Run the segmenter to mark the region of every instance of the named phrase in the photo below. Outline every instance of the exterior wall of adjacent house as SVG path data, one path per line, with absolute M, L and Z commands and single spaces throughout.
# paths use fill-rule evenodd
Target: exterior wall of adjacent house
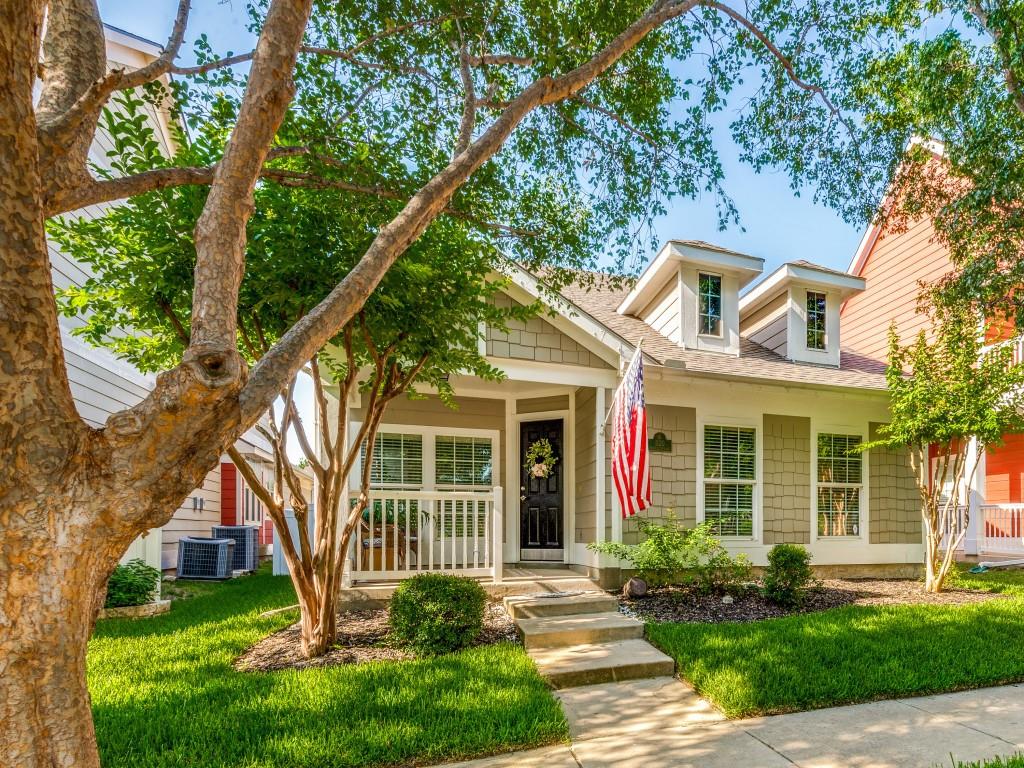
M 929 220 L 921 220 L 914 223 L 905 231 L 882 231 L 869 249 L 866 260 L 858 274 L 866 279 L 866 290 L 847 300 L 841 311 L 842 344 L 844 349 L 852 350 L 874 359 L 884 361 L 887 353 L 887 336 L 890 323 L 895 322 L 902 338 L 907 341 L 929 327 L 928 317 L 917 312 L 917 298 L 920 291 L 920 281 L 930 285 L 949 272 L 952 267 L 947 251 L 935 238 L 935 232 Z
M 843 347 L 884 362 L 887 352 L 889 324 L 895 320 L 902 339 L 909 341 L 921 331 L 930 329 L 928 318 L 915 310 L 921 282 L 930 285 L 951 271 L 952 265 L 945 247 L 936 240 L 934 230 L 928 220 L 916 221 L 904 231 L 882 231 L 870 245 L 859 272 L 866 280 L 866 290 L 845 302 L 841 314 Z M 1007 435 L 1002 445 L 987 452 L 984 468 L 984 504 L 1024 503 L 1022 484 L 1024 478 L 1024 435 Z M 893 537 L 914 538 L 919 534 L 920 522 L 895 525 L 893 531 L 872 530 L 872 538 L 889 542 Z M 989 342 L 1010 337 L 1014 332 L 1012 322 L 1003 322 L 986 333 Z M 904 504 L 916 504 L 916 492 L 903 482 Z
M 1024 503 L 1024 434 L 1012 434 L 1004 436 L 1004 443 L 986 455 L 985 502 L 991 504 Z
M 79 318 L 61 316 L 59 320 L 69 383 L 80 416 L 91 426 L 102 427 L 111 414 L 136 405 L 147 396 L 155 384 L 155 376 L 144 374 L 105 350 L 88 346 L 72 335 L 72 331 L 84 323 Z M 131 544 L 121 561 L 139 557 L 154 567 L 168 570 L 176 567 L 178 541 L 184 536 L 210 536 L 210 527 L 220 523 L 220 467 L 215 467 L 206 477 L 202 486 L 186 499 L 163 528 L 150 531 Z M 87 266 L 77 262 L 60 251 L 52 242 L 48 244 L 54 290 L 83 285 L 91 276 Z M 108 29 L 107 54 L 112 66 L 139 67 L 151 60 L 151 56 L 130 46 L 130 37 Z M 152 125 L 157 128 L 155 138 L 164 153 L 170 155 L 172 150 L 166 115 L 148 103 L 144 108 Z M 112 139 L 100 128 L 90 152 L 90 161 L 101 168 L 111 168 L 107 153 L 114 150 Z M 106 206 L 91 206 L 71 214 L 90 218 L 102 216 Z

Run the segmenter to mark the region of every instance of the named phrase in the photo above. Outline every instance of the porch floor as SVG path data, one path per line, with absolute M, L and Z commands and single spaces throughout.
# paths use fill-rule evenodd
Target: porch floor
M 481 584 L 493 600 L 499 600 L 512 595 L 564 592 L 598 592 L 602 591 L 597 583 L 578 572 L 563 566 L 538 566 L 519 564 L 511 564 L 504 567 L 502 583 L 494 583 L 488 579 L 480 579 Z M 342 590 L 342 610 L 356 610 L 383 607 L 392 595 L 399 581 L 381 582 L 358 582 Z

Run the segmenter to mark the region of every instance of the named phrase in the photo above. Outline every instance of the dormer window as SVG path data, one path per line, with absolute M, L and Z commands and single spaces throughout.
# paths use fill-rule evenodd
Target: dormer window
M 698 275 L 698 331 L 700 335 L 720 337 L 722 333 L 722 281 L 721 276 L 703 273 Z
M 826 351 L 826 294 L 807 290 L 806 297 L 807 331 L 806 336 L 807 349 Z

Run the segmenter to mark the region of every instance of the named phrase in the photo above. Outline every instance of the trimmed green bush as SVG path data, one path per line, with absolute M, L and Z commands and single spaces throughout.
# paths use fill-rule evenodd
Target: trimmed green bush
M 125 564 L 119 564 L 109 578 L 105 606 L 107 608 L 142 605 L 150 602 L 154 599 L 161 575 L 158 570 L 148 565 L 142 559 L 134 559 Z
M 796 606 L 802 604 L 809 586 L 814 578 L 810 565 L 811 555 L 803 546 L 792 544 L 776 544 L 769 552 L 767 558 L 769 564 L 764 574 L 763 587 L 765 596 L 771 601 L 783 606 Z
M 389 621 L 392 634 L 398 643 L 424 656 L 440 655 L 468 647 L 481 632 L 487 596 L 483 588 L 474 579 L 443 574 L 423 573 L 401 583 L 396 589 L 390 604 Z

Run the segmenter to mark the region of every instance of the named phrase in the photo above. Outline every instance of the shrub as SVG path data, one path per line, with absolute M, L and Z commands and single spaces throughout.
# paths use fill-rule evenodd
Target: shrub
M 693 528 L 691 539 L 691 544 L 696 554 L 696 563 L 687 574 L 689 583 L 704 594 L 736 593 L 740 591 L 745 583 L 752 579 L 752 566 L 746 554 L 741 553 L 733 557 L 714 534 L 714 523 L 707 522 Z
M 677 580 L 682 572 L 697 564 L 696 552 L 691 541 L 695 529 L 687 529 L 677 519 L 673 511 L 668 509 L 664 524 L 637 517 L 637 523 L 642 539 L 639 544 L 631 545 L 618 542 L 590 543 L 588 549 L 613 556 L 630 564 L 637 572 L 638 576 L 652 586 L 662 586 Z
M 765 596 L 770 600 L 781 605 L 794 606 L 802 604 L 808 588 L 814 576 L 810 566 L 811 555 L 803 546 L 791 544 L 776 544 L 770 551 L 767 557 L 769 565 L 764 574 L 763 587 Z
M 396 641 L 422 655 L 435 655 L 452 652 L 469 646 L 481 632 L 487 596 L 483 588 L 474 579 L 443 574 L 423 573 L 401 583 L 396 589 L 390 604 L 389 621 L 392 634 Z
M 109 608 L 142 605 L 150 602 L 154 599 L 161 575 L 158 570 L 148 565 L 142 559 L 134 559 L 125 564 L 119 564 L 109 578 L 105 606 Z
M 638 517 L 637 524 L 643 539 L 637 546 L 615 542 L 591 543 L 589 549 L 614 556 L 629 563 L 649 585 L 660 586 L 675 583 L 689 584 L 706 593 L 737 591 L 742 583 L 751 579 L 751 566 L 748 558 L 742 554 L 732 557 L 714 534 L 713 522 L 705 522 L 688 529 L 678 520 L 670 508 L 663 524 Z

